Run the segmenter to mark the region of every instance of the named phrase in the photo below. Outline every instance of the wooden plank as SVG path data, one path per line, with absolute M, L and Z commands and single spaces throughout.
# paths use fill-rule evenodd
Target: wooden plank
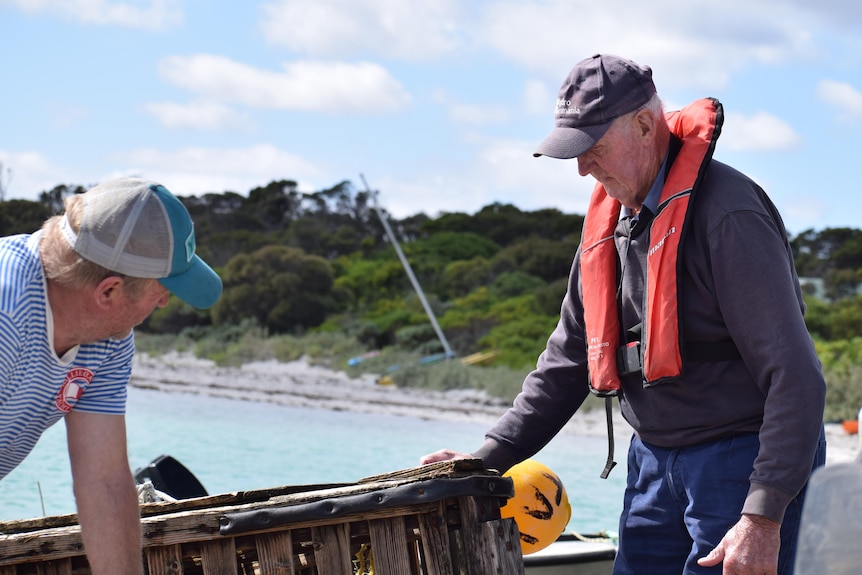
M 238 575 L 237 560 L 235 541 L 231 538 L 225 539 L 218 539 L 201 544 L 201 563 L 204 575 Z
M 463 544 L 463 558 L 466 563 L 466 570 L 469 575 L 482 575 L 486 573 L 509 573 L 509 571 L 499 571 L 499 565 L 490 566 L 485 563 L 492 554 L 497 543 L 495 539 L 489 539 L 485 531 L 485 526 L 489 523 L 495 526 L 499 524 L 499 499 L 491 497 L 459 497 L 458 502 L 461 521 L 460 539 Z
M 53 528 L 35 532 L 8 534 L 0 534 L 0 567 L 42 560 L 53 560 L 84 555 L 79 526 Z M 208 510 L 185 511 L 180 513 L 142 519 L 142 540 L 145 549 L 187 543 L 208 541 L 220 537 L 219 522 L 226 509 L 217 508 Z M 294 523 L 289 526 L 291 530 L 315 527 L 341 522 L 363 521 L 400 515 L 419 515 L 434 511 L 438 503 L 425 503 L 420 505 L 407 506 L 356 514 L 336 519 L 324 519 Z M 261 529 L 257 534 L 285 530 L 285 525 L 268 529 Z
M 20 534 L 0 534 L 0 566 L 40 561 L 53 561 L 68 558 L 84 556 L 83 544 L 79 526 L 48 529 L 44 531 L 31 532 Z
M 72 575 L 72 569 L 71 558 L 37 563 L 37 575 Z
M 421 514 L 419 518 L 419 528 L 422 547 L 422 555 L 427 575 L 450 575 L 454 572 L 450 550 L 450 543 L 445 511 L 445 502 L 440 502 L 434 511 Z
M 484 575 L 490 571 L 485 571 L 478 556 L 484 552 L 478 527 L 481 510 L 476 498 L 466 497 L 458 497 L 459 512 L 461 520 L 460 540 L 463 545 L 462 553 L 467 575 Z
M 521 549 L 519 532 L 515 521 L 511 518 L 507 518 L 497 521 L 489 521 L 481 524 L 479 535 L 483 551 L 482 558 L 487 564 L 483 567 L 485 573 L 497 573 L 501 575 L 524 575 L 525 571 Z
M 353 575 L 352 558 L 350 552 L 349 524 L 344 523 L 340 524 L 316 527 L 311 529 L 317 573 L 328 575 Z
M 183 511 L 243 506 L 258 503 L 264 506 L 295 503 L 319 499 L 323 493 L 327 497 L 336 497 L 340 495 L 366 491 L 374 486 L 369 484 L 384 482 L 388 484 L 409 482 L 418 480 L 445 477 L 461 477 L 471 475 L 496 475 L 496 472 L 485 470 L 479 459 L 466 459 L 445 461 L 364 478 L 355 484 L 337 483 L 310 485 L 286 486 L 255 490 L 226 493 L 171 502 L 146 503 L 140 506 L 142 517 L 147 517 L 177 513 Z M 76 513 L 63 515 L 0 522 L 0 533 L 10 534 L 73 526 L 77 526 L 78 520 Z
M 480 459 L 459 459 L 457 460 L 448 460 L 373 476 L 368 477 L 358 480 L 359 484 L 406 479 L 411 481 L 443 477 L 456 477 L 468 475 L 475 475 L 479 472 L 486 472 L 481 474 L 497 473 L 486 471 Z
M 260 573 L 270 575 L 295 575 L 292 537 L 290 531 L 260 535 L 255 537 Z
M 371 547 L 373 553 L 374 569 L 375 575 L 407 575 L 412 572 L 410 550 L 407 542 L 405 521 L 403 516 L 393 518 L 376 520 L 369 522 L 369 532 Z
M 209 540 L 221 536 L 218 529 L 220 518 L 226 512 L 222 509 L 214 511 L 199 510 L 192 512 L 185 512 L 174 515 L 149 518 L 142 520 L 143 543 L 145 547 Z M 292 523 L 288 525 L 265 528 L 242 534 L 245 535 L 315 527 L 338 523 L 360 521 L 403 515 L 415 515 L 435 510 L 436 503 L 423 503 L 423 504 L 375 510 L 363 513 L 357 513 L 338 518 L 326 518 Z M 0 539 L 0 557 L 3 557 L 4 542 Z
M 0 567 L 0 575 L 16 575 L 17 570 L 15 566 L 4 566 Z
M 145 549 L 145 555 L 147 563 L 149 575 L 183 575 L 182 549 L 179 544 L 159 547 L 152 547 Z

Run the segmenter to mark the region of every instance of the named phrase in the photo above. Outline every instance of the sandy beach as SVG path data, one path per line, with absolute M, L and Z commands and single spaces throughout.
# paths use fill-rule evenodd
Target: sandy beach
M 267 402 L 281 405 L 407 416 L 425 419 L 473 422 L 491 424 L 507 409 L 509 403 L 476 390 L 433 391 L 377 385 L 374 375 L 352 378 L 345 373 L 313 365 L 303 360 L 284 363 L 271 361 L 249 363 L 239 367 L 220 367 L 211 361 L 196 358 L 190 355 L 172 352 L 158 357 L 137 354 L 133 367 L 131 386 L 167 392 L 202 394 L 236 400 Z M 860 447 L 859 436 L 848 434 L 839 424 L 826 424 L 827 464 L 848 461 L 856 457 Z M 588 436 L 606 436 L 606 417 L 603 409 L 577 413 L 562 432 Z M 614 434 L 618 445 L 624 445 L 631 433 L 631 429 L 616 409 L 614 420 Z

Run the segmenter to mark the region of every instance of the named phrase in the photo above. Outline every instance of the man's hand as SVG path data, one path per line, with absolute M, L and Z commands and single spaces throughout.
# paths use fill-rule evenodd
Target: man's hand
M 743 515 L 737 524 L 725 535 L 716 548 L 705 557 L 698 560 L 699 566 L 710 567 L 723 562 L 722 575 L 776 575 L 780 543 L 780 524 L 764 517 L 755 515 Z
M 455 451 L 447 449 L 442 449 L 438 451 L 424 456 L 420 458 L 420 465 L 424 465 L 441 461 L 460 459 L 470 459 L 474 457 L 470 454 Z

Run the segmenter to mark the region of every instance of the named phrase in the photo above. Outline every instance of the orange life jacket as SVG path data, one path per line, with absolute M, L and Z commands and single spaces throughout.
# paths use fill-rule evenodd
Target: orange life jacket
M 678 292 L 681 241 L 686 230 L 686 214 L 693 195 L 703 177 L 711 159 L 723 120 L 723 108 L 716 99 L 700 99 L 681 110 L 665 115 L 670 131 L 681 140 L 682 145 L 666 176 L 660 197 L 658 211 L 651 224 L 646 277 L 646 306 L 641 343 L 644 355 L 643 368 L 644 380 L 652 384 L 680 377 L 683 366 Z M 621 343 L 621 329 L 616 295 L 618 282 L 617 271 L 618 255 L 614 239 L 614 231 L 619 220 L 621 204 L 607 195 L 602 185 L 596 184 L 584 223 L 580 264 L 591 390 L 600 395 L 615 395 L 621 385 L 616 360 L 616 353 Z

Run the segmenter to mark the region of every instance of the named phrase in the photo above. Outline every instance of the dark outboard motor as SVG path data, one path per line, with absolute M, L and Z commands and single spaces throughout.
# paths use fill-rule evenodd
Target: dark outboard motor
M 185 499 L 208 496 L 207 491 L 195 476 L 183 465 L 171 456 L 161 455 L 145 467 L 136 470 L 134 477 L 137 484 L 141 484 L 150 481 L 155 489 L 176 499 Z

